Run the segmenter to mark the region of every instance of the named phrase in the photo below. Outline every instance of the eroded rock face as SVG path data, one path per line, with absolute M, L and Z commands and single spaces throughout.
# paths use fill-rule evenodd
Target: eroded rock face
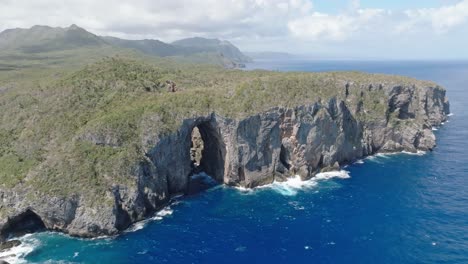
M 142 139 L 145 156 L 133 169 L 133 177 L 128 185 L 115 185 L 107 193 L 110 203 L 96 201 L 91 207 L 80 194 L 69 197 L 44 197 L 30 189 L 12 190 L 0 190 L 0 206 L 9 209 L 6 217 L 0 217 L 0 240 L 12 233 L 12 228 L 25 213 L 36 216 L 46 229 L 65 232 L 75 236 L 91 237 L 116 234 L 167 204 L 171 196 L 187 192 L 192 169 L 191 158 L 192 131 L 197 126 L 204 145 L 199 166 L 219 183 L 250 188 L 283 180 L 291 176 L 300 175 L 302 179 L 309 179 L 319 172 L 338 168 L 345 163 L 379 152 L 432 150 L 435 146 L 435 137 L 431 129 L 445 121 L 449 112 L 449 105 L 444 90 L 438 87 L 390 86 L 374 85 L 363 90 L 383 89 L 387 98 L 378 98 L 388 103 L 386 112 L 370 120 L 359 118 L 366 110 L 362 102 L 349 105 L 347 96 L 342 100 L 336 98 L 291 108 L 277 108 L 238 120 L 226 118 L 216 114 L 186 119 L 175 133 L 163 136 L 153 136 L 151 130 L 142 129 Z M 120 144 L 107 138 L 99 138 L 89 135 L 90 140 L 99 144 Z M 159 118 L 154 115 L 150 120 Z M 34 199 L 23 199 L 28 196 Z M 346 89 L 352 89 L 350 84 Z

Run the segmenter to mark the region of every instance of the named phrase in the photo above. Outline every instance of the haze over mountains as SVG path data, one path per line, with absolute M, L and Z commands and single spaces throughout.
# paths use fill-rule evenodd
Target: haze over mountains
M 132 50 L 147 55 L 162 57 L 174 57 L 196 62 L 204 62 L 220 64 L 228 68 L 242 67 L 244 63 L 251 61 L 249 57 L 245 55 L 235 46 L 227 41 L 215 39 L 195 38 L 189 38 L 176 41 L 172 43 L 167 43 L 157 40 L 150 39 L 140 40 L 127 40 L 108 36 L 104 37 L 95 35 L 76 25 L 72 25 L 67 28 L 43 26 L 34 26 L 28 29 L 8 29 L 0 33 L 0 60 L 8 59 L 22 57 L 22 58 L 40 55 L 52 55 L 47 53 L 56 52 L 63 52 L 67 53 L 75 51 L 83 54 L 83 49 L 96 52 L 100 49 L 103 55 L 108 53 L 112 54 L 123 50 L 127 51 Z

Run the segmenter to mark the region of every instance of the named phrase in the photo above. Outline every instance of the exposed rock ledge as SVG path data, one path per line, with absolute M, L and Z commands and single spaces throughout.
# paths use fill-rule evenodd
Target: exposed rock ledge
M 114 203 L 102 203 L 95 207 L 88 207 L 79 195 L 65 198 L 38 196 L 33 199 L 23 199 L 29 195 L 35 196 L 35 190 L 26 189 L 0 190 L 0 207 L 8 208 L 8 215 L 0 220 L 0 237 L 4 239 L 9 235 L 24 232 L 25 226 L 29 231 L 44 228 L 68 233 L 75 236 L 90 237 L 117 234 L 134 222 L 141 220 L 167 204 L 172 195 L 186 192 L 189 184 L 189 175 L 191 171 L 190 154 L 191 134 L 194 127 L 198 127 L 204 142 L 203 158 L 200 166 L 220 183 L 237 186 L 252 187 L 271 183 L 275 180 L 282 180 L 293 175 L 300 175 L 304 180 L 313 177 L 317 173 L 378 152 L 407 151 L 411 152 L 432 150 L 437 145 L 431 128 L 445 121 L 450 110 L 443 87 L 417 87 L 413 85 L 374 88 L 385 90 L 387 109 L 385 115 L 368 121 L 357 118 L 363 109 L 358 105 L 349 105 L 346 100 L 332 99 L 292 108 L 277 108 L 240 120 L 229 119 L 215 114 L 185 120 L 177 132 L 149 144 L 150 137 L 142 136 L 142 140 L 154 147 L 147 149 L 146 158 L 135 169 L 135 184 L 131 186 L 114 186 L 109 193 Z

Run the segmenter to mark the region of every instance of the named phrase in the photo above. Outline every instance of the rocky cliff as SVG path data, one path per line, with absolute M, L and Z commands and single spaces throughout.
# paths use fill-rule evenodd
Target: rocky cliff
M 167 204 L 173 195 L 187 193 L 193 168 L 191 153 L 193 129 L 197 127 L 203 141 L 203 148 L 199 167 L 221 184 L 251 188 L 283 180 L 299 174 L 303 180 L 311 179 L 319 172 L 338 168 L 357 159 L 380 152 L 412 151 L 431 151 L 437 145 L 431 128 L 439 125 L 447 119 L 449 105 L 444 89 L 430 82 L 371 82 L 360 83 L 344 82 L 338 78 L 335 85 L 338 89 L 333 97 L 316 97 L 315 101 L 290 107 L 275 107 L 238 118 L 221 114 L 216 111 L 183 119 L 172 133 L 154 133 L 154 127 L 142 125 L 136 134 L 143 154 L 137 161 L 130 160 L 122 163 L 126 171 L 119 170 L 103 173 L 102 178 L 112 182 L 102 192 L 101 200 L 91 200 L 79 191 L 64 195 L 44 192 L 27 183 L 30 179 L 54 172 L 46 167 L 64 158 L 52 156 L 30 173 L 24 181 L 11 188 L 0 188 L 0 207 L 2 214 L 0 221 L 0 234 L 2 238 L 23 232 L 44 229 L 61 231 L 75 236 L 90 237 L 117 234 L 133 223 L 149 216 Z M 73 140 L 117 149 L 121 144 L 119 135 L 96 133 L 81 129 Z M 127 174 L 125 183 L 114 181 L 111 174 Z M 154 123 L 161 117 L 148 115 L 143 120 L 147 123 Z M 74 166 L 86 166 L 79 163 Z M 100 164 L 97 158 L 94 163 Z

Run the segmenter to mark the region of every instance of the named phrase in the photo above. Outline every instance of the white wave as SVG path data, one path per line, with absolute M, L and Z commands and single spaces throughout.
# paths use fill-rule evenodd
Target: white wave
M 364 161 L 361 159 L 357 160 L 353 163 L 358 164 L 364 164 Z
M 157 221 L 161 220 L 165 217 L 173 214 L 173 211 L 170 206 L 166 206 L 166 207 L 157 212 L 154 216 L 148 219 L 140 221 L 135 223 L 127 229 L 126 228 L 125 232 L 134 232 L 142 229 L 151 221 Z M 176 204 L 177 203 L 173 203 L 172 205 Z
M 163 209 L 156 213 L 156 215 L 151 219 L 156 220 L 161 220 L 165 217 L 173 214 L 173 211 L 169 206 L 164 208 Z
M 455 114 L 451 113 L 446 116 L 450 117 L 454 115 Z
M 292 202 L 287 203 L 289 204 L 296 210 L 301 211 L 299 210 L 303 210 L 306 208 L 299 203 L 300 202 L 294 201 Z
M 396 152 L 392 152 L 378 153 L 367 157 L 364 159 L 371 160 L 377 162 L 377 159 L 381 158 L 386 159 L 393 157 L 392 156 L 405 154 L 406 155 L 414 155 L 421 156 L 426 154 L 427 152 L 419 150 L 417 150 L 417 152 L 402 151 Z
M 134 232 L 142 229 L 146 226 L 147 222 L 147 221 L 144 220 L 142 221 L 135 223 L 126 230 L 125 232 Z
M 404 154 L 409 155 L 414 155 L 421 156 L 427 154 L 425 153 L 427 152 L 423 151 L 418 150 L 417 152 L 411 152 L 403 151 L 400 153 Z
M 311 180 L 304 181 L 299 177 L 301 176 L 296 176 L 292 178 L 290 178 L 286 181 L 282 182 L 273 182 L 272 184 L 259 187 L 257 188 L 269 188 L 285 196 L 295 196 L 298 192 L 300 190 L 307 189 L 313 187 L 317 185 L 317 182 L 311 179 Z
M 388 152 L 384 153 L 378 153 L 374 155 L 375 157 L 380 158 L 390 158 L 390 156 L 395 155 L 400 153 L 402 152 Z
M 16 239 L 22 242 L 21 243 L 21 244 L 6 251 L 2 252 L 0 252 L 0 259 L 12 264 L 27 263 L 25 259 L 24 258 L 29 254 L 35 250 L 39 245 L 40 247 L 40 241 L 37 239 L 33 238 L 31 234 L 26 235 L 22 237 Z
M 432 127 L 433 132 L 434 131 L 437 131 L 439 129 L 435 127 Z
M 334 171 L 322 173 L 317 174 L 316 176 L 308 180 L 304 181 L 297 175 L 286 180 L 281 182 L 275 181 L 273 183 L 253 188 L 237 187 L 234 188 L 244 194 L 251 194 L 259 190 L 269 189 L 274 191 L 285 196 L 294 196 L 301 190 L 310 189 L 318 185 L 318 181 L 331 179 L 334 178 L 340 178 L 345 179 L 350 177 L 348 172 L 344 170 L 339 171 Z
M 232 187 L 242 193 L 250 193 L 254 191 L 254 188 L 248 188 L 241 186 L 234 186 L 236 187 Z
M 330 179 L 335 178 L 345 179 L 350 178 L 349 172 L 344 170 L 339 170 L 341 171 L 334 171 L 319 173 L 314 177 L 314 179 L 319 180 L 326 180 Z

